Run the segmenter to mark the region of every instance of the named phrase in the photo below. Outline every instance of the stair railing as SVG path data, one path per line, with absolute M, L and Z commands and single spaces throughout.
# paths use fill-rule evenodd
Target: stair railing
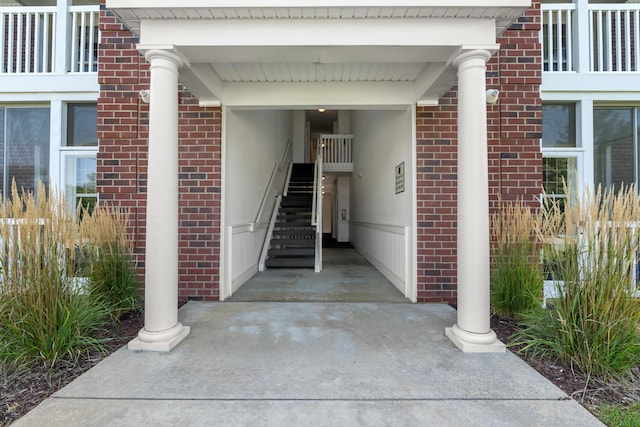
M 266 188 L 257 213 L 254 222 L 250 224 L 250 231 L 255 231 L 257 227 L 261 223 L 264 212 L 268 207 L 267 202 L 269 196 L 275 192 L 275 196 L 278 196 L 278 192 L 286 194 L 293 164 L 291 161 L 289 164 L 288 170 L 284 184 L 282 188 L 272 188 L 277 185 L 276 178 L 277 172 L 282 170 L 286 161 L 290 154 L 292 146 L 291 141 L 289 139 L 283 153 L 281 160 L 275 162 Z M 281 182 L 281 179 L 277 180 Z
M 312 204 L 312 225 L 316 227 L 315 252 L 315 272 L 320 272 L 322 269 L 322 172 L 322 154 L 319 150 L 317 157 L 314 170 L 314 182 Z
M 267 205 L 267 201 L 268 197 L 272 194 L 272 187 L 274 184 L 274 179 L 279 168 L 278 166 L 278 162 L 275 162 L 274 166 L 261 202 L 257 213 L 254 222 L 250 223 L 250 231 L 255 231 L 256 227 L 260 224 L 265 210 Z M 275 196 L 277 196 L 278 192 L 276 188 L 275 192 Z
M 293 163 L 292 161 L 289 165 L 288 170 L 283 189 L 283 195 L 286 196 L 287 196 L 288 192 L 288 189 L 291 177 L 293 167 Z
M 265 263 L 268 253 L 273 232 L 277 218 L 278 213 L 280 208 L 282 197 L 280 196 L 276 196 L 276 200 L 267 231 L 260 256 L 258 265 L 258 269 L 260 272 L 265 271 Z

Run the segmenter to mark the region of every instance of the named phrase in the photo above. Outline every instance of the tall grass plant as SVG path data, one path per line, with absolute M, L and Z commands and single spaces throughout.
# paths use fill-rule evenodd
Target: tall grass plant
M 140 291 L 140 284 L 132 257 L 133 248 L 127 234 L 126 225 L 126 216 L 119 211 L 100 208 L 95 210 L 91 216 L 84 216 L 81 226 L 81 234 L 91 243 L 85 246 L 82 251 L 87 260 L 84 264 L 84 273 L 87 278 L 89 294 L 94 301 L 107 303 L 113 317 L 118 320 L 126 313 L 142 310 Z
M 589 193 L 574 204 L 566 204 L 563 209 L 556 203 L 547 204 L 544 211 L 544 241 L 553 243 L 545 246 L 546 255 L 558 261 L 558 273 L 562 280 L 555 280 L 558 298 L 552 301 L 550 309 L 530 311 L 524 318 L 523 327 L 516 337 L 517 342 L 524 345 L 524 350 L 536 356 L 551 356 L 572 364 L 589 375 L 605 378 L 621 375 L 630 368 L 640 365 L 640 310 L 635 294 L 634 271 L 638 261 L 640 229 L 640 198 L 634 185 L 615 192 L 598 190 L 595 194 Z M 565 189 L 569 201 L 569 191 Z
M 19 194 L 14 184 L 11 197 L 0 206 L 0 342 L 0 367 L 14 369 L 41 362 L 50 368 L 63 361 L 72 363 L 83 353 L 103 351 L 106 340 L 105 325 L 129 311 L 139 309 L 139 283 L 131 256 L 132 250 L 126 231 L 126 217 L 112 210 L 99 208 L 90 213 L 79 206 L 77 212 L 70 211 L 62 195 L 52 190 L 48 194 L 43 185 L 39 185 L 36 194 L 28 193 Z
M 520 201 L 510 203 L 500 203 L 500 209 L 491 217 L 492 243 L 491 298 L 493 310 L 500 316 L 512 318 L 519 318 L 522 313 L 529 311 L 539 306 L 543 289 L 542 265 L 540 261 L 541 229 L 541 216 Z
M 0 323 L 0 362 L 12 365 L 21 365 L 40 360 L 50 367 L 62 360 L 74 360 L 81 352 L 102 350 L 103 339 L 99 337 L 109 312 L 105 305 L 93 302 L 77 288 L 77 282 L 73 276 L 74 247 L 79 238 L 79 226 L 73 215 L 66 206 L 62 196 L 52 191 L 48 198 L 44 185 L 39 185 L 36 194 L 30 193 L 19 194 L 14 183 L 11 199 L 5 200 L 0 209 Z

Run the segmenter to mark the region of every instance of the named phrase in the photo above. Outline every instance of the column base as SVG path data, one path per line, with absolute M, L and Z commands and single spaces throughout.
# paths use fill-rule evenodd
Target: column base
M 190 326 L 183 326 L 179 321 L 177 325 L 170 329 L 159 332 L 150 332 L 143 329 L 139 331 L 138 336 L 128 343 L 128 349 L 134 351 L 145 351 L 168 352 L 172 350 L 176 346 L 190 333 Z
M 489 331 L 488 333 L 480 334 L 468 332 L 455 325 L 454 326 L 445 328 L 445 334 L 459 349 L 466 353 L 503 353 L 506 351 L 506 347 L 502 342 L 498 340 L 494 331 Z

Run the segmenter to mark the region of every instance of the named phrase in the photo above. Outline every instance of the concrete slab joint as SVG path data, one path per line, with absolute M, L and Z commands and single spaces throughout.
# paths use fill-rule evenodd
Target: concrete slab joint
M 458 68 L 458 143 L 457 272 L 458 285 L 457 298 L 457 324 L 444 330 L 454 344 L 464 352 L 505 352 L 505 347 L 490 329 L 490 257 L 488 164 L 487 117 L 485 94 L 486 90 L 486 64 L 492 53 L 484 48 L 461 53 L 452 63 Z

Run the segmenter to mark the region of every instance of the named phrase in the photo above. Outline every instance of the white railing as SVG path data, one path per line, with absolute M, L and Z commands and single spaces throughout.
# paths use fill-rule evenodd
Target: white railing
M 591 66 L 591 71 L 620 72 L 639 71 L 638 66 L 640 62 L 638 47 L 640 43 L 640 19 L 640 4 L 611 4 L 606 6 L 599 4 L 590 4 L 590 43 L 592 55 Z
M 289 168 L 286 176 L 286 180 L 279 179 L 277 171 L 282 171 L 285 164 L 290 157 L 292 146 L 292 141 L 289 140 L 280 161 L 276 161 L 275 163 L 262 199 L 255 219 L 251 226 L 254 227 L 257 225 L 262 223 L 262 220 L 265 210 L 269 208 L 268 205 L 270 201 L 270 197 L 272 194 L 277 197 L 279 192 L 286 195 L 286 191 L 291 173 L 292 163 L 289 164 Z
M 637 47 L 640 46 L 640 4 L 588 4 L 585 0 L 576 3 L 564 4 L 541 4 L 542 22 L 541 40 L 543 47 L 543 61 L 544 71 L 553 72 L 640 72 L 640 52 Z M 589 46 L 580 46 L 581 42 Z
M 99 20 L 99 6 L 70 6 L 67 13 L 60 13 L 57 7 L 52 7 L 0 7 L 0 74 L 63 74 L 69 72 L 96 72 L 99 36 L 98 24 Z M 59 60 L 58 55 L 62 55 L 63 61 Z
M 314 184 L 312 200 L 312 212 L 311 225 L 315 227 L 316 232 L 315 241 L 315 272 L 319 272 L 322 271 L 322 210 L 323 212 L 322 201 L 323 196 L 322 191 L 323 161 L 322 153 L 318 152 L 314 170 Z
M 33 8 L 17 7 L 1 8 L 0 9 L 0 73 L 53 73 L 54 54 L 56 27 L 56 7 L 37 7 Z
M 258 264 L 258 271 L 265 271 L 266 267 L 265 264 L 270 246 L 270 244 L 277 219 L 278 211 L 279 213 L 282 198 L 277 195 L 272 214 L 263 243 Z
M 70 42 L 71 50 L 71 56 L 69 68 L 70 72 L 97 72 L 97 66 L 99 35 L 98 27 L 99 17 L 99 10 L 92 6 L 74 6 L 70 7 L 71 21 L 71 38 Z
M 574 48 L 573 36 L 575 4 L 541 4 L 542 12 L 542 32 L 543 54 L 544 71 L 574 71 L 573 62 L 573 46 Z
M 325 171 L 353 171 L 352 151 L 353 135 L 327 134 L 322 134 L 318 140 L 318 153 L 321 154 Z
M 586 226 L 577 238 L 578 264 L 580 279 L 584 279 L 585 275 L 593 276 L 597 267 L 601 262 L 603 256 L 606 261 L 607 241 L 601 242 L 599 238 L 592 236 L 599 233 L 602 223 L 586 221 Z M 625 237 L 629 234 L 625 230 L 620 233 L 611 231 L 606 234 L 613 234 L 613 239 L 624 240 L 628 239 L 636 244 L 629 248 L 623 243 L 624 249 L 630 249 L 631 253 L 627 252 L 618 254 L 623 260 L 628 259 L 628 264 L 624 269 L 630 273 L 629 293 L 632 297 L 640 298 L 640 265 L 639 252 L 632 248 L 640 242 L 636 236 L 637 231 L 640 227 L 640 222 L 629 222 L 622 224 L 609 222 L 605 226 L 610 229 L 625 229 L 630 230 L 631 237 Z M 555 277 L 549 272 L 551 278 L 545 278 L 543 285 L 543 307 L 546 306 L 547 300 L 561 297 L 564 292 L 564 281 L 562 277 Z M 554 244 L 562 246 L 566 245 L 562 237 Z M 605 251 L 604 255 L 601 250 Z

